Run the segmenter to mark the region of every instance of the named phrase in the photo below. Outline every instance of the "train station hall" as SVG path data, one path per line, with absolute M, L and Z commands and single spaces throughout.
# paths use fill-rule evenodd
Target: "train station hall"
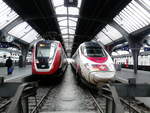
M 0 113 L 150 113 L 150 0 L 0 0 Z

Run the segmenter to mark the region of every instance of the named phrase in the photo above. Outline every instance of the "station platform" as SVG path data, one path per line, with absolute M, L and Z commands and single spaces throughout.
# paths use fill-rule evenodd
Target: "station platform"
M 31 69 L 31 65 L 26 65 L 26 67 L 23 67 L 21 68 L 17 66 L 15 66 L 12 74 L 11 75 L 7 75 L 7 67 L 0 67 L 0 77 L 4 77 L 4 82 L 6 82 L 10 81 L 14 79 L 17 79 L 25 77 L 31 75 L 32 71 Z
M 138 84 L 142 83 L 143 84 L 150 84 L 150 71 L 146 71 L 138 70 L 138 71 L 137 75 L 135 75 L 133 70 L 132 69 L 128 69 L 122 68 L 121 71 L 117 71 L 116 76 L 116 80 L 117 80 L 123 83 L 128 83 L 128 79 L 130 78 L 134 78 L 135 76 L 136 80 L 137 85 Z M 150 97 L 136 97 L 136 99 L 143 103 L 148 107 L 150 107 Z
M 128 79 L 131 78 L 136 78 L 136 82 L 139 83 L 143 83 L 150 84 L 150 71 L 146 71 L 138 70 L 138 71 L 137 75 L 135 75 L 133 70 L 132 69 L 128 69 L 122 68 L 121 71 L 117 71 L 116 78 L 116 80 L 121 81 L 123 83 L 128 83 Z

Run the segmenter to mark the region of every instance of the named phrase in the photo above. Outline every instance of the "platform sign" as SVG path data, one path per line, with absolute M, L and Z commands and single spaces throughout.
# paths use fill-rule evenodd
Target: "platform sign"
M 122 46 L 122 50 L 124 50 L 129 51 L 129 47 L 128 46 L 124 46 L 123 48 Z
M 78 1 L 79 0 L 64 0 L 64 6 L 69 7 L 77 7 Z
M 0 48 L 6 48 L 11 47 L 6 43 L 0 43 Z
M 144 47 L 144 51 L 150 51 L 150 48 L 146 47 Z

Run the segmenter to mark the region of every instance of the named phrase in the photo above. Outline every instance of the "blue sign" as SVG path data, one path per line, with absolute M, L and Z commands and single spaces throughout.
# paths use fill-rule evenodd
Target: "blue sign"
M 144 51 L 150 51 L 150 47 L 148 48 L 149 47 L 144 47 Z
M 122 46 L 122 50 L 129 51 L 129 47 L 128 46 L 124 46 L 123 48 Z

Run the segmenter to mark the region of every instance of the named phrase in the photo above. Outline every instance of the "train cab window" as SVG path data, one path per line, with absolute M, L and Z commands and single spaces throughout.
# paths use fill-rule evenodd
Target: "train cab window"
M 57 48 L 56 44 L 39 44 L 37 48 L 37 53 L 36 51 L 37 55 L 36 53 L 37 58 L 45 57 L 46 58 L 53 58 L 55 54 L 56 48 Z
M 90 57 L 106 57 L 106 53 L 104 52 L 103 47 L 102 49 L 99 45 L 98 47 L 96 46 L 97 47 L 91 46 L 83 46 L 82 48 L 82 52 L 85 56 Z

